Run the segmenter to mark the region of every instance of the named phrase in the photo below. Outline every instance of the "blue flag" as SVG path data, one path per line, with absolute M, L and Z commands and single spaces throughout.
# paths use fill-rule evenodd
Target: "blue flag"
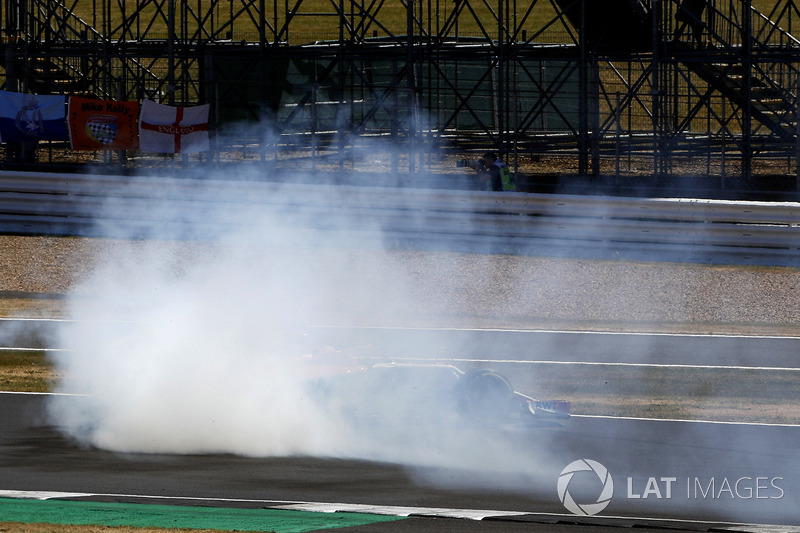
M 64 95 L 39 95 L 0 91 L 0 142 L 20 142 L 42 140 L 69 140 L 66 122 L 66 101 Z

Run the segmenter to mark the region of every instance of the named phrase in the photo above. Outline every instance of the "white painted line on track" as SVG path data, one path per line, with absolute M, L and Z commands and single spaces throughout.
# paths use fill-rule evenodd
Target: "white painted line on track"
M 0 351 L 13 351 L 36 352 L 70 352 L 75 350 L 64 349 L 62 348 L 44 348 L 22 347 L 0 347 Z
M 330 513 L 337 512 L 358 512 L 405 517 L 432 517 L 480 520 L 487 518 L 518 517 L 538 517 L 575 519 L 580 517 L 574 514 L 524 511 L 402 506 L 281 500 L 221 498 L 207 497 L 145 495 L 110 493 L 92 493 L 4 490 L 0 489 L 0 497 L 10 498 L 47 500 L 54 499 L 94 498 L 124 498 L 144 500 L 184 502 L 247 503 L 263 504 L 268 509 L 299 510 Z M 675 524 L 705 524 L 724 527 L 738 531 L 760 533 L 768 531 L 778 531 L 790 533 L 800 533 L 800 526 L 765 524 L 751 524 L 740 522 L 721 522 L 672 518 L 616 515 L 594 515 L 594 519 L 633 521 L 639 523 L 655 522 Z
M 413 516 L 418 516 L 480 520 L 487 518 L 492 518 L 518 516 L 529 514 L 525 512 L 489 510 L 416 507 L 393 506 L 361 504 L 313 502 L 305 502 L 285 505 L 270 506 L 274 509 L 306 511 L 327 513 L 342 512 L 365 513 L 408 517 Z
M 56 318 L 49 318 L 27 317 L 0 317 L 0 323 L 5 322 L 24 322 L 28 321 L 33 322 L 74 322 L 74 319 Z
M 356 326 L 326 325 L 309 325 L 308 328 L 340 330 L 345 329 L 415 331 L 438 331 L 477 332 L 523 333 L 557 334 L 570 335 L 586 335 L 647 337 L 686 337 L 711 338 L 775 339 L 800 340 L 800 335 L 795 336 L 789 335 L 764 335 L 742 334 L 662 332 L 646 332 L 637 331 L 633 332 L 617 331 L 590 331 L 532 328 L 528 329 L 518 328 L 474 328 L 452 327 L 414 327 L 408 326 L 392 327 L 368 325 Z M 28 321 L 33 322 L 76 322 L 71 318 L 0 317 L 0 322 Z M 97 320 L 93 322 L 119 322 L 123 323 L 131 321 L 119 319 L 108 319 L 106 320 Z
M 528 333 L 574 335 L 583 335 L 647 337 L 729 338 L 750 339 L 780 339 L 800 341 L 800 335 L 795 336 L 789 335 L 764 335 L 742 334 L 662 332 L 654 332 L 596 331 L 588 331 L 553 329 L 545 329 L 533 328 L 529 329 L 513 328 L 473 328 L 451 327 L 413 327 L 357 326 L 323 325 L 310 325 L 308 328 L 340 330 L 345 329 L 415 331 L 493 332 L 502 333 Z M 76 322 L 71 318 L 0 317 L 0 323 L 18 321 L 43 322 Z M 98 320 L 94 322 L 118 322 L 123 323 L 131 321 L 119 319 L 109 319 L 107 320 Z
M 69 393 L 47 392 L 37 392 L 15 391 L 0 391 L 0 395 L 29 395 L 36 396 L 34 395 L 46 396 L 74 396 L 78 397 L 87 396 L 87 394 L 77 393 Z
M 397 357 L 392 359 L 398 361 L 437 362 L 462 362 L 485 363 L 528 364 L 537 364 L 570 365 L 632 367 L 655 368 L 663 368 L 737 370 L 800 371 L 800 367 L 743 366 L 739 365 L 706 365 L 684 364 L 650 363 L 601 362 L 581 361 L 524 360 L 504 359 L 462 358 L 438 358 L 434 359 L 424 358 L 403 358 Z
M 395 357 L 391 360 L 400 361 L 409 361 L 435 363 L 440 362 L 498 363 L 509 364 L 545 364 L 571 366 L 595 366 L 657 368 L 693 369 L 730 370 L 746 370 L 777 371 L 800 372 L 800 367 L 745 366 L 739 365 L 713 365 L 691 364 L 643 363 L 609 362 L 583 361 L 524 360 L 508 359 L 462 358 L 427 358 Z M 70 353 L 76 350 L 64 348 L 40 348 L 0 347 L 0 351 L 49 352 L 59 352 Z
M 654 422 L 669 422 L 686 423 L 709 424 L 734 425 L 742 426 L 785 427 L 800 427 L 800 424 L 776 423 L 747 422 L 725 421 L 690 419 L 649 418 L 639 417 L 626 417 L 606 415 L 597 415 L 571 414 L 570 418 L 584 418 L 599 419 L 624 420 Z
M 505 517 L 525 515 L 530 513 L 523 511 L 435 508 L 325 502 L 318 502 L 283 500 L 242 499 L 193 497 L 117 494 L 89 493 L 42 491 L 30 491 L 4 490 L 0 489 L 0 497 L 22 499 L 32 499 L 45 500 L 101 497 L 108 498 L 123 498 L 174 501 L 253 503 L 265 504 L 269 509 L 298 510 L 329 513 L 338 512 L 357 512 L 397 516 L 432 516 L 481 520 L 488 517 Z
M 91 494 L 72 492 L 40 491 L 32 491 L 4 490 L 0 489 L 0 497 L 4 498 L 23 499 L 28 499 L 45 500 L 52 499 L 75 498 L 91 496 Z
M 723 334 L 719 333 L 686 333 L 664 332 L 631 332 L 609 331 L 586 331 L 549 329 L 489 328 L 432 327 L 393 327 L 371 326 L 346 326 L 314 325 L 309 328 L 342 329 L 361 329 L 384 330 L 413 331 L 459 331 L 513 333 L 532 333 L 578 335 L 638 336 L 653 337 L 673 337 L 724 338 L 769 339 L 779 339 L 800 340 L 800 336 L 784 335 Z

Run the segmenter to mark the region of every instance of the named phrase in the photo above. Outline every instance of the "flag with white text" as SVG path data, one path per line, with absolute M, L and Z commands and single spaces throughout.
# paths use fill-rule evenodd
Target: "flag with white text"
M 68 135 L 66 124 L 66 103 L 64 95 L 40 95 L 20 93 L 0 90 L 0 142 L 20 142 L 44 140 L 68 140 Z
M 139 103 L 132 101 L 117 101 L 93 99 L 73 96 L 69 98 L 68 115 L 68 120 L 71 146 L 73 150 L 121 150 L 136 149 L 138 145 L 138 122 Z
M 139 122 L 139 143 L 141 151 L 164 153 L 193 153 L 209 150 L 208 117 L 210 108 L 209 104 L 187 107 L 177 107 L 160 104 L 145 99 L 141 106 L 141 112 Z

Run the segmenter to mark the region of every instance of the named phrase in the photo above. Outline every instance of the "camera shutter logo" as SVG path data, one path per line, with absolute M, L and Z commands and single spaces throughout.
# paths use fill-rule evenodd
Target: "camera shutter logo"
M 606 467 L 596 461 L 588 459 L 582 459 L 573 462 L 563 469 L 559 477 L 557 485 L 558 495 L 561 502 L 572 514 L 589 516 L 597 514 L 607 507 L 611 500 L 613 495 L 613 481 L 611 476 Z M 584 471 L 595 472 L 602 484 L 602 490 L 596 502 L 580 504 L 574 501 L 568 490 L 570 482 L 575 474 Z

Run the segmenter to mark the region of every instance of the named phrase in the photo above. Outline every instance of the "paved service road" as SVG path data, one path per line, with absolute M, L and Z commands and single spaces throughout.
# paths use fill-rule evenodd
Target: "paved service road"
M 402 531 L 415 529 L 496 531 L 531 530 L 553 530 L 555 522 L 626 525 L 668 526 L 679 529 L 705 530 L 721 526 L 712 522 L 778 523 L 800 525 L 800 464 L 796 444 L 800 438 L 800 427 L 605 419 L 575 417 L 559 428 L 481 429 L 480 449 L 474 449 L 473 434 L 455 435 L 441 454 L 470 460 L 432 466 L 389 464 L 361 460 L 302 457 L 253 458 L 228 455 L 157 455 L 123 454 L 84 448 L 66 440 L 43 418 L 45 395 L 6 393 L 0 395 L 0 490 L 89 493 L 96 499 L 157 501 L 180 504 L 235 505 L 259 507 L 285 505 L 295 508 L 318 508 L 320 503 L 353 504 L 416 508 L 416 514 L 429 515 L 428 508 L 519 512 L 519 516 L 477 521 L 422 518 L 372 526 L 368 530 Z M 586 458 L 606 467 L 614 484 L 610 503 L 595 517 L 574 517 L 559 500 L 558 479 L 567 465 Z M 600 498 L 604 484 L 593 470 L 575 470 L 565 485 L 567 495 L 579 504 L 592 504 Z

